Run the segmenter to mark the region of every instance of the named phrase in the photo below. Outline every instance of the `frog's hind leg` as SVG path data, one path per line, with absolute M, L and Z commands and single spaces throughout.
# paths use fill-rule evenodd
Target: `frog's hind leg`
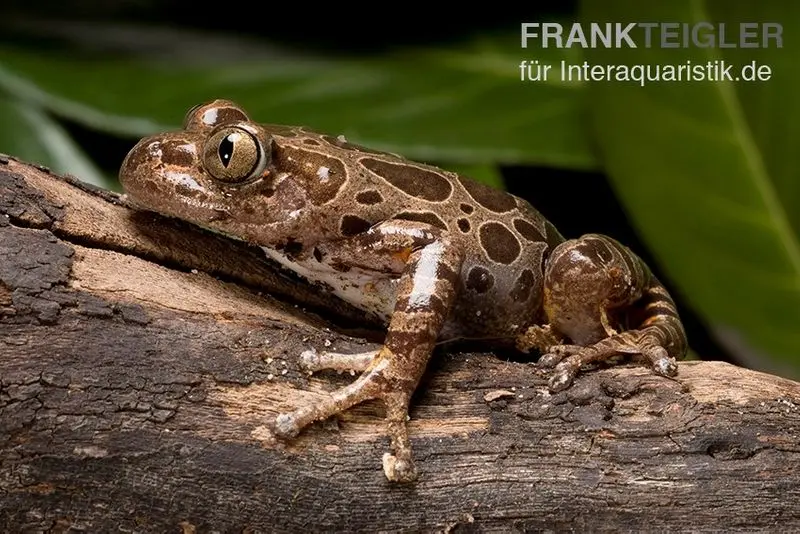
M 366 234 L 353 237 L 351 251 L 346 251 L 352 263 L 359 260 L 358 251 L 368 251 L 372 254 L 385 254 L 387 265 L 403 260 L 396 301 L 384 345 L 370 361 L 361 375 L 352 384 L 331 393 L 320 401 L 302 406 L 291 412 L 279 415 L 275 422 L 275 432 L 278 438 L 291 438 L 311 423 L 328 418 L 364 401 L 380 399 L 386 407 L 386 417 L 392 450 L 383 457 L 384 472 L 389 480 L 405 482 L 416 479 L 416 469 L 413 462 L 407 426 L 409 402 L 423 374 L 440 332 L 455 299 L 457 278 L 463 259 L 461 252 L 438 228 L 410 221 L 390 221 L 370 229 Z M 363 364 L 369 359 L 364 354 L 348 359 L 334 357 L 324 362 L 325 366 Z M 340 248 L 346 250 L 348 243 L 343 243 Z
M 643 356 L 657 374 L 673 377 L 677 371 L 675 360 L 683 357 L 687 349 L 686 336 L 673 300 L 640 258 L 627 248 L 607 236 L 589 234 L 578 239 L 565 242 L 555 248 L 545 267 L 545 294 L 544 305 L 550 327 L 571 340 L 573 344 L 553 345 L 540 360 L 540 366 L 554 368 L 550 381 L 551 391 L 567 389 L 583 365 L 610 359 L 623 353 Z

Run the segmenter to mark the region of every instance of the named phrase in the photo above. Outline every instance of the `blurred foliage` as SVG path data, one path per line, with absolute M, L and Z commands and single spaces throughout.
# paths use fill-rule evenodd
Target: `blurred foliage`
M 702 64 L 708 61 L 726 61 L 733 66 L 731 74 L 739 77 L 741 66 L 753 63 L 770 67 L 773 77 L 766 82 L 724 81 L 713 83 L 655 83 L 640 87 L 622 84 L 593 84 L 589 99 L 597 139 L 605 166 L 625 207 L 670 278 L 677 283 L 688 302 L 705 317 L 719 339 L 742 360 L 756 366 L 800 377 L 800 190 L 800 103 L 795 96 L 800 93 L 799 48 L 791 46 L 791 37 L 800 35 L 800 3 L 771 2 L 731 2 L 721 1 L 627 4 L 593 1 L 584 3 L 581 15 L 584 21 L 631 20 L 727 22 L 728 28 L 738 28 L 738 22 L 781 22 L 786 48 L 588 49 L 587 59 L 593 63 L 652 64 Z
M 586 49 L 520 48 L 519 23 L 535 20 L 522 16 L 504 32 L 448 37 L 448 43 L 343 53 L 297 47 L 254 36 L 166 29 L 152 25 L 122 26 L 99 22 L 37 22 L 23 24 L 26 35 L 47 35 L 49 45 L 30 39 L 0 43 L 0 150 L 115 189 L 115 176 L 105 176 L 59 124 L 65 121 L 102 134 L 130 139 L 179 126 L 185 111 L 198 102 L 223 97 L 239 102 L 259 121 L 307 126 L 346 137 L 354 142 L 437 163 L 499 186 L 498 165 L 521 164 L 606 172 L 635 227 L 679 293 L 699 313 L 730 352 L 754 367 L 800 377 L 800 229 L 798 155 L 800 105 L 795 97 L 800 79 L 790 37 L 800 34 L 800 4 L 780 2 L 738 2 L 681 0 L 665 3 L 585 0 L 576 11 L 559 16 L 582 21 L 782 22 L 786 48 L 747 49 L 687 48 Z M 562 60 L 573 63 L 648 65 L 727 60 L 739 67 L 752 61 L 771 66 L 773 77 L 769 82 L 688 82 L 680 83 L 568 82 L 554 76 L 543 82 L 520 82 L 519 61 L 536 59 L 557 69 Z M 537 20 L 554 20 L 541 12 Z
M 254 117 L 277 124 L 299 124 L 342 135 L 358 143 L 417 159 L 471 165 L 506 163 L 532 163 L 588 169 L 597 165 L 583 129 L 573 127 L 581 121 L 582 103 L 572 95 L 577 89 L 561 84 L 524 85 L 508 73 L 517 71 L 517 36 L 478 39 L 460 47 L 410 50 L 376 57 L 335 57 L 311 56 L 264 45 L 243 43 L 249 53 L 226 52 L 226 41 L 175 34 L 175 46 L 186 47 L 202 41 L 201 50 L 185 50 L 189 60 L 161 59 L 161 54 L 128 57 L 56 52 L 46 53 L 6 46 L 0 50 L 0 87 L 24 108 L 36 107 L 92 128 L 119 135 L 138 136 L 179 127 L 185 111 L 197 103 L 224 96 L 242 105 Z M 563 54 L 552 48 L 550 61 L 558 61 Z M 148 41 L 147 29 L 142 29 L 141 40 Z

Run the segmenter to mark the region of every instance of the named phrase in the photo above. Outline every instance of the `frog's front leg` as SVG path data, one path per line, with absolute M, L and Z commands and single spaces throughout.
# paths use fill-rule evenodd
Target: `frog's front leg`
M 318 367 L 366 367 L 358 379 L 351 384 L 332 393 L 321 401 L 305 405 L 277 417 L 275 427 L 277 437 L 292 438 L 311 423 L 328 418 L 364 401 L 379 399 L 385 404 L 392 453 L 384 455 L 384 470 L 390 481 L 412 481 L 416 476 L 406 424 L 410 399 L 425 369 L 445 320 L 456 296 L 457 278 L 463 259 L 462 251 L 455 246 L 443 231 L 425 224 L 408 221 L 388 221 L 372 228 L 366 232 L 338 243 L 335 251 L 325 251 L 347 259 L 348 265 L 367 267 L 381 273 L 400 273 L 397 296 L 384 345 L 371 359 L 369 353 L 336 361 L 336 355 L 326 354 L 324 362 L 310 362 Z
M 686 336 L 673 300 L 640 258 L 630 250 L 611 238 L 596 234 L 589 234 L 575 240 L 566 241 L 555 248 L 548 260 L 545 269 L 544 307 L 551 329 L 564 335 L 573 343 L 550 346 L 539 362 L 542 367 L 555 367 L 550 380 L 550 390 L 557 391 L 567 388 L 583 365 L 608 359 L 619 354 L 634 354 L 643 356 L 657 374 L 673 377 L 677 371 L 675 360 L 683 358 L 687 349 Z

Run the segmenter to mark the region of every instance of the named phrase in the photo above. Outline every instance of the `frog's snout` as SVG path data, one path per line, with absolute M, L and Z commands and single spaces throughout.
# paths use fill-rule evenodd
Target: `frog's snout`
M 132 202 L 143 207 L 150 206 L 158 193 L 158 167 L 149 155 L 148 146 L 151 140 L 146 138 L 140 141 L 128 152 L 121 165 L 119 173 L 119 180 L 125 193 Z
M 146 138 L 141 140 L 128 152 L 121 165 L 119 173 L 119 179 L 123 186 L 130 182 L 135 176 L 137 169 L 142 167 L 145 162 L 143 146 L 148 139 Z
M 164 187 L 168 181 L 176 182 L 178 176 L 177 184 L 195 182 L 194 178 L 201 168 L 196 143 L 181 133 L 175 133 L 149 137 L 140 140 L 129 152 L 121 165 L 119 177 L 121 184 L 126 191 L 132 191 L 145 187 Z
M 177 132 L 143 138 L 129 151 L 120 168 L 119 176 L 120 182 L 129 199 L 135 204 L 152 211 L 156 211 L 166 215 L 180 217 L 190 220 L 202 219 L 206 220 L 218 214 L 219 208 L 217 200 L 219 196 L 213 189 L 200 161 L 198 145 L 192 137 L 183 132 Z

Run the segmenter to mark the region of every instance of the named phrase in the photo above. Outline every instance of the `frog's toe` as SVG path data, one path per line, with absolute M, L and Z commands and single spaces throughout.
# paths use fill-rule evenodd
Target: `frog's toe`
M 656 346 L 644 347 L 642 349 L 642 355 L 649 361 L 654 372 L 662 376 L 669 377 L 674 377 L 677 373 L 678 369 L 676 360 L 670 356 L 665 348 L 657 345 Z
M 297 415 L 293 412 L 279 414 L 275 419 L 274 424 L 273 433 L 280 439 L 290 439 L 295 437 L 300 433 L 301 429 L 297 422 Z
M 578 372 L 568 367 L 557 367 L 552 374 L 548 384 L 550 391 L 554 393 L 567 389 L 572 383 Z
M 277 438 L 286 439 L 295 437 L 305 428 L 315 422 L 327 419 L 365 401 L 380 397 L 381 377 L 370 374 L 360 376 L 354 383 L 334 391 L 326 395 L 321 399 L 305 403 L 292 411 L 278 415 L 274 422 L 274 432 Z
M 550 390 L 554 392 L 563 390 L 569 387 L 583 366 L 598 362 L 606 361 L 618 356 L 626 354 L 640 356 L 647 360 L 655 373 L 662 376 L 671 377 L 676 375 L 678 370 L 676 361 L 664 347 L 655 343 L 646 335 L 641 332 L 632 331 L 610 336 L 592 345 L 581 347 L 573 345 L 564 345 L 551 348 L 550 352 L 542 358 L 545 362 L 540 362 L 541 367 L 552 367 L 553 371 L 549 383 Z
M 378 354 L 380 350 L 367 351 L 362 353 L 348 354 L 324 351 L 318 352 L 314 349 L 310 349 L 301 353 L 299 361 L 299 365 L 305 370 L 310 373 L 327 370 L 362 372 L 366 370 Z
M 307 372 L 312 373 L 319 370 L 319 363 L 320 359 L 319 355 L 316 350 L 312 348 L 304 351 L 300 354 L 299 361 L 299 366 Z
M 540 357 L 537 363 L 539 367 L 546 368 L 554 368 L 563 360 L 567 357 L 578 353 L 585 348 L 581 346 L 560 344 L 551 346 L 548 348 L 547 352 Z
M 610 347 L 602 347 L 597 344 L 586 347 L 580 347 L 579 350 L 569 350 L 567 354 L 560 354 L 560 360 L 553 366 L 553 370 L 549 382 L 549 389 L 553 392 L 561 391 L 568 388 L 572 383 L 583 366 L 610 358 L 619 352 Z
M 295 437 L 305 428 L 314 422 L 323 420 L 341 413 L 355 405 L 370 400 L 381 400 L 386 407 L 386 417 L 392 452 L 385 456 L 383 462 L 385 475 L 392 481 L 403 482 L 413 481 L 416 477 L 416 469 L 413 462 L 407 426 L 409 403 L 413 389 L 408 387 L 408 382 L 394 378 L 387 378 L 386 366 L 371 365 L 377 352 L 369 352 L 351 355 L 336 355 L 332 353 L 317 354 L 310 351 L 304 357 L 307 363 L 319 363 L 314 359 L 322 357 L 344 358 L 336 361 L 352 364 L 360 362 L 370 366 L 368 370 L 352 383 L 325 395 L 320 399 L 301 405 L 293 411 L 278 415 L 274 421 L 273 432 L 278 439 L 287 439 Z
M 537 363 L 539 367 L 549 369 L 553 368 L 559 363 L 563 360 L 564 356 L 559 354 L 550 352 L 541 356 Z
M 384 473 L 388 480 L 394 482 L 411 482 L 415 480 L 418 475 L 416 467 L 413 461 L 410 457 L 404 458 L 399 458 L 395 455 L 388 452 L 383 455 L 382 461 Z

